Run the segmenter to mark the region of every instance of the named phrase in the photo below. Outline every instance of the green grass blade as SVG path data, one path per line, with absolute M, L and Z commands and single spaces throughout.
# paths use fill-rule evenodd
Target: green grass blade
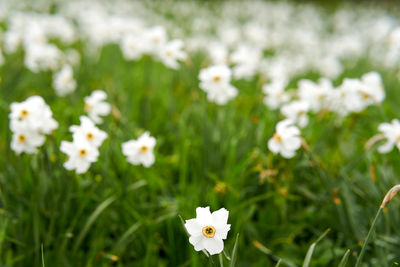
M 236 263 L 237 259 L 237 252 L 239 236 L 239 232 L 236 237 L 235 243 L 231 254 L 231 258 L 230 267 L 234 267 Z
M 101 203 L 90 216 L 87 221 L 85 225 L 81 231 L 74 246 L 73 251 L 76 251 L 80 245 L 90 228 L 102 212 L 111 204 L 116 200 L 116 196 L 111 196 Z
M 325 237 L 328 233 L 330 230 L 329 228 L 313 243 L 312 243 L 306 255 L 305 259 L 303 263 L 303 267 L 308 267 L 310 263 L 315 247 L 319 241 Z
M 339 267 L 345 267 L 347 263 L 350 253 L 350 249 L 348 249 L 345 253 L 338 266 Z
M 127 239 L 142 225 L 140 222 L 137 222 L 131 226 L 120 238 L 116 243 L 115 248 L 117 251 L 125 246 L 126 246 Z

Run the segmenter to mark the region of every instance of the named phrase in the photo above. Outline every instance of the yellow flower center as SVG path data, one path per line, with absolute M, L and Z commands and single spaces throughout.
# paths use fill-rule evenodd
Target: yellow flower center
M 146 146 L 141 146 L 140 149 L 141 154 L 142 153 L 146 153 L 148 151 L 148 147 Z
M 206 226 L 202 228 L 202 232 L 205 237 L 209 238 L 213 238 L 215 235 L 216 231 L 214 227 L 212 226 Z
M 89 141 L 93 140 L 94 136 L 93 134 L 89 132 L 90 133 L 87 133 L 86 137 Z
M 273 138 L 276 142 L 281 143 L 282 142 L 282 138 L 279 134 L 275 133 L 274 132 Z
M 79 156 L 81 157 L 85 157 L 87 154 L 87 150 L 86 149 L 83 149 L 79 150 Z
M 362 98 L 365 99 L 365 100 L 370 98 L 371 97 L 368 93 L 362 92 L 361 91 Z
M 397 138 L 397 142 L 400 142 L 400 134 Z
M 25 143 L 26 141 L 26 137 L 24 135 L 20 134 L 18 137 L 18 141 L 21 143 Z
M 213 80 L 215 81 L 213 82 L 218 82 L 222 79 L 221 78 L 220 76 L 214 76 Z
M 22 109 L 24 110 L 21 110 L 20 115 L 21 118 L 26 118 L 29 114 L 29 113 L 26 109 Z
M 166 54 L 167 57 L 171 57 L 172 55 L 172 51 L 168 50 L 167 49 Z
M 87 103 L 85 103 L 85 110 L 88 111 L 89 111 L 93 108 L 91 104 Z

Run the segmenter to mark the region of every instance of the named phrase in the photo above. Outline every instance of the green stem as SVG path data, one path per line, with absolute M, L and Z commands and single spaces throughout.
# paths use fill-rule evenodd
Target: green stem
M 382 207 L 380 207 L 373 221 L 366 238 L 363 245 L 359 256 L 355 265 L 355 267 L 359 267 L 361 264 L 362 259 L 365 253 L 366 248 L 372 236 L 372 234 L 375 229 L 377 221 L 382 211 Z

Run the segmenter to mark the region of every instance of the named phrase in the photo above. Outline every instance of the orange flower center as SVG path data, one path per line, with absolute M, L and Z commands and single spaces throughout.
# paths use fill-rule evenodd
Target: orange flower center
M 218 82 L 222 79 L 221 78 L 220 76 L 216 76 L 212 79 L 216 82 Z
M 24 135 L 20 134 L 18 137 L 18 141 L 21 143 L 25 143 L 26 141 L 26 137 Z
M 93 140 L 94 136 L 93 134 L 89 132 L 90 133 L 87 133 L 86 137 L 89 141 Z
M 146 153 L 148 151 L 148 147 L 146 146 L 141 146 L 140 151 L 142 153 Z
M 213 238 L 215 235 L 216 231 L 214 227 L 212 226 L 206 226 L 202 228 L 202 232 L 205 237 L 209 238 Z
M 273 138 L 276 142 L 281 143 L 282 142 L 282 138 L 278 133 L 274 133 Z
M 22 109 L 24 110 L 21 110 L 20 115 L 21 118 L 26 118 L 29 114 L 29 113 L 26 109 Z
M 85 157 L 87 154 L 87 150 L 86 149 L 83 149 L 79 150 L 79 156 L 81 157 Z
M 91 104 L 87 103 L 85 103 L 85 110 L 88 111 L 89 111 L 93 108 Z

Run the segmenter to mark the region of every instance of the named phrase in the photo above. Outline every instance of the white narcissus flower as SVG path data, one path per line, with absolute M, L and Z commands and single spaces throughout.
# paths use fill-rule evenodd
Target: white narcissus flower
M 104 91 L 100 90 L 94 90 L 91 95 L 84 98 L 85 104 L 85 111 L 87 112 L 90 119 L 97 124 L 99 124 L 103 122 L 102 118 L 99 116 L 104 116 L 108 115 L 111 111 L 111 105 L 104 101 L 107 99 L 107 95 Z
M 362 83 L 367 86 L 361 88 L 363 96 L 367 98 L 371 98 L 374 104 L 378 104 L 382 102 L 385 98 L 385 91 L 383 87 L 382 80 L 382 79 L 379 73 L 373 71 L 368 73 L 364 74 L 361 78 Z
M 45 137 L 41 134 L 28 128 L 27 125 L 22 124 L 18 123 L 14 126 L 12 139 L 11 144 L 11 149 L 18 154 L 24 152 L 28 154 L 33 154 L 37 152 L 37 147 L 42 146 L 45 141 Z
M 290 97 L 289 93 L 285 92 L 285 88 L 287 84 L 287 80 L 276 79 L 271 82 L 271 83 L 263 85 L 262 89 L 263 93 L 267 96 L 265 96 L 263 101 L 265 105 L 272 109 L 276 109 L 278 108 L 283 104 L 289 101 Z
M 230 100 L 237 96 L 238 92 L 236 88 L 230 84 L 232 74 L 230 69 L 225 65 L 215 65 L 201 70 L 199 76 L 200 84 L 200 88 L 207 93 L 207 99 L 219 105 L 224 105 Z
M 301 127 L 305 127 L 308 123 L 308 118 L 307 113 L 309 109 L 309 105 L 307 102 L 301 101 L 293 101 L 291 102 L 286 104 L 281 107 L 281 113 L 287 118 L 296 123 Z
M 210 207 L 198 207 L 196 210 L 196 218 L 185 221 L 185 227 L 190 236 L 189 241 L 194 247 L 195 251 L 199 251 L 204 249 L 208 251 L 210 255 L 218 254 L 222 252 L 224 247 L 223 239 L 224 241 L 226 239 L 231 226 L 230 224 L 227 224 L 229 213 L 224 207 L 212 213 L 210 211 Z
M 75 170 L 77 174 L 85 173 L 90 167 L 91 163 L 96 162 L 99 155 L 98 149 L 94 146 L 83 140 L 76 139 L 72 142 L 64 141 L 61 142 L 60 150 L 65 153 L 68 157 L 66 162 L 64 163 L 64 167 L 68 170 Z
M 79 126 L 75 125 L 74 125 L 69 128 L 70 130 L 73 134 L 73 140 L 80 140 L 85 141 L 89 143 L 95 147 L 99 147 L 107 137 L 107 133 L 106 133 L 98 128 L 96 126 L 89 118 L 85 116 L 81 116 L 80 119 L 81 124 Z
M 300 130 L 295 126 L 291 120 L 286 119 L 278 123 L 276 127 L 276 131 L 273 136 L 268 142 L 268 146 L 269 150 L 276 154 L 280 154 L 286 158 L 291 158 L 295 155 L 295 151 L 301 147 L 301 143 Z
M 130 34 L 124 37 L 121 41 L 120 47 L 124 57 L 127 60 L 136 60 L 141 58 L 144 52 L 146 52 L 146 44 L 143 39 L 139 36 Z
M 155 159 L 154 155 L 153 150 L 156 144 L 156 140 L 154 137 L 150 136 L 149 132 L 145 132 L 136 140 L 130 140 L 122 144 L 122 153 L 127 157 L 127 161 L 133 165 L 137 165 L 141 164 L 146 167 L 150 167 L 154 163 Z
M 186 59 L 187 55 L 182 49 L 183 49 L 183 41 L 181 40 L 172 40 L 165 44 L 160 50 L 159 57 L 164 64 L 168 67 L 172 68 L 173 69 L 178 69 L 179 65 L 177 61 L 179 60 L 181 61 Z
M 391 151 L 394 147 L 395 145 L 400 151 L 400 121 L 397 119 L 393 119 L 391 123 L 384 123 L 380 124 L 378 128 L 381 133 L 383 134 L 386 139 L 386 143 L 382 145 L 377 149 L 381 153 L 387 153 Z
M 61 70 L 53 75 L 53 86 L 56 91 L 57 96 L 64 96 L 74 91 L 75 91 L 77 84 L 73 76 L 73 70 L 71 66 L 69 65 L 64 65 Z

